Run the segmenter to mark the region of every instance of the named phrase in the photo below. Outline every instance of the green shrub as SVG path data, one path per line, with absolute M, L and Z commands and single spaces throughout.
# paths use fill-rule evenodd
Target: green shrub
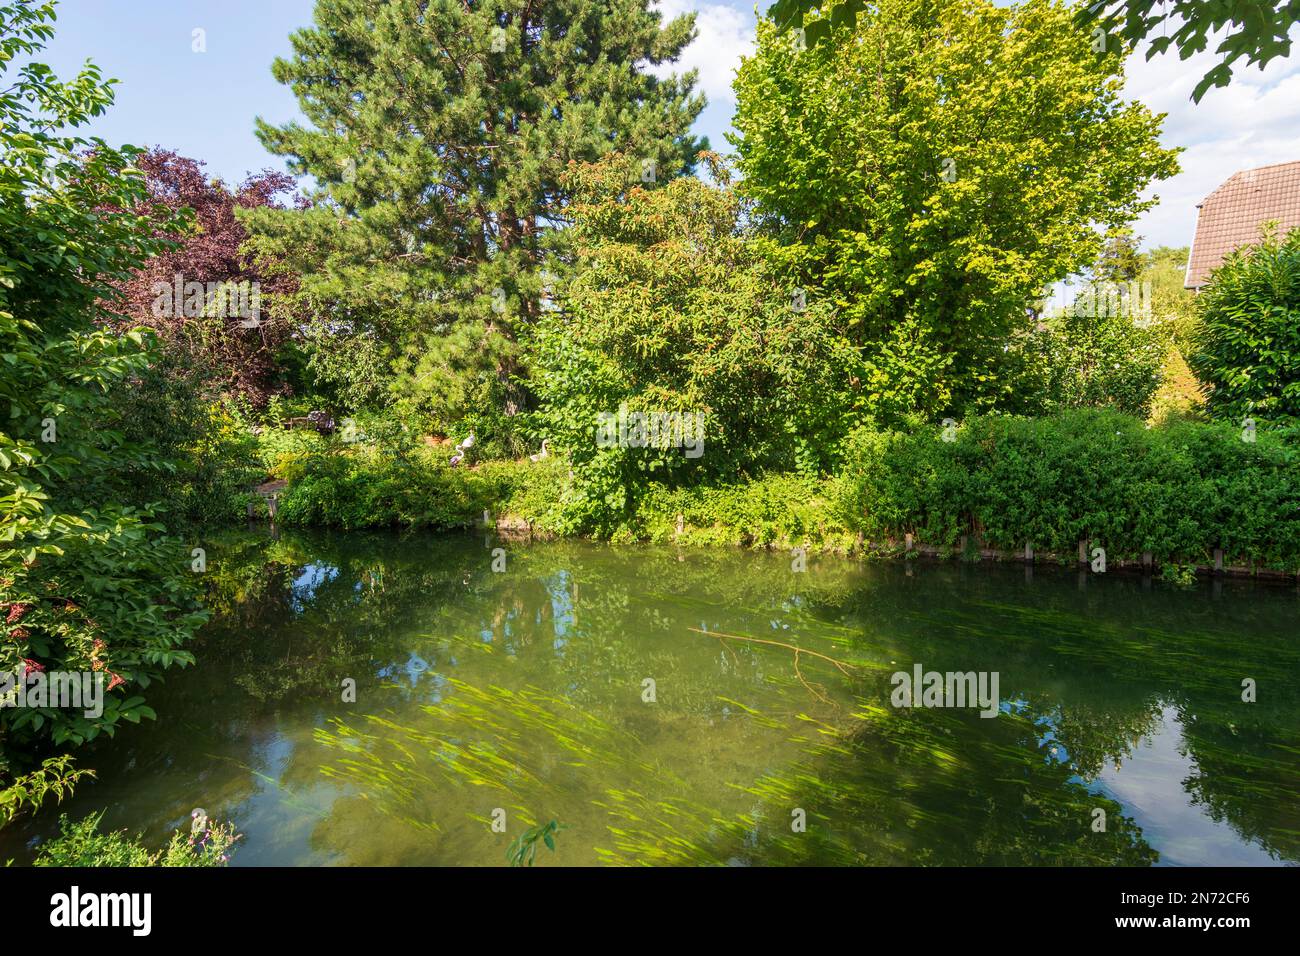
M 193 444 L 182 450 L 172 485 L 173 512 L 183 520 L 199 524 L 226 522 L 244 517 L 251 487 L 263 480 L 265 470 L 259 458 L 257 442 L 239 418 L 231 414 L 226 406 L 215 404 L 207 408 L 206 426 Z
M 1300 567 L 1300 456 L 1294 436 L 1281 431 L 1245 436 L 1236 426 L 1179 421 L 1151 429 L 1129 416 L 1107 410 L 1078 410 L 1046 418 L 988 417 L 972 419 L 950 431 L 946 442 L 940 428 L 915 427 L 907 432 L 858 431 L 846 444 L 846 464 L 835 497 L 844 523 L 874 541 L 912 533 L 927 544 L 952 548 L 964 533 L 976 533 L 990 547 L 1015 551 L 1029 543 L 1039 550 L 1073 556 L 1080 538 L 1105 548 L 1109 558 L 1135 557 L 1148 550 L 1159 560 L 1207 564 L 1215 547 L 1222 547 L 1229 561 L 1257 561 L 1270 568 L 1293 571 Z
M 757 244 L 740 231 L 743 207 L 718 159 L 705 154 L 719 187 L 685 176 L 656 189 L 627 188 L 630 161 L 618 157 L 575 173 L 572 236 L 579 268 L 564 297 L 564 309 L 547 313 L 529 338 L 534 388 L 541 401 L 536 427 L 571 464 L 576 475 L 565 501 L 565 525 L 573 530 L 608 534 L 632 517 L 639 492 L 653 482 L 676 485 L 735 480 L 738 476 L 768 469 L 817 472 L 832 466 L 831 453 L 847 430 L 854 399 L 849 382 L 862 378 L 856 351 L 847 345 L 837 312 L 830 303 L 809 298 L 779 277 Z M 600 442 L 597 429 L 602 415 L 626 417 L 654 413 L 690 416 L 689 439 Z
M 951 549 L 968 533 L 991 547 L 1015 552 L 1027 544 L 1072 559 L 1081 538 L 1106 549 L 1109 559 L 1134 558 L 1149 550 L 1159 562 L 1208 564 L 1214 547 L 1223 547 L 1228 560 L 1293 571 L 1300 563 L 1300 430 L 1264 430 L 1251 436 L 1228 424 L 1176 420 L 1156 428 L 1114 410 L 1079 409 L 1040 419 L 990 415 L 944 429 L 910 419 L 907 431 L 856 430 L 842 446 L 845 468 L 832 480 L 787 472 L 689 487 L 648 480 L 635 487 L 635 503 L 623 517 L 598 529 L 599 537 L 708 546 L 809 547 L 853 552 L 859 535 L 876 544 L 912 533 L 924 544 Z M 436 530 L 475 527 L 483 515 L 523 519 L 534 532 L 576 534 L 572 477 L 564 460 L 485 462 L 471 469 L 449 469 L 438 454 L 424 453 L 407 462 L 366 450 L 308 456 L 296 464 L 302 471 L 281 496 L 280 517 L 286 524 L 344 528 L 416 527 Z
M 239 838 L 230 824 L 210 823 L 203 832 L 187 835 L 182 831 L 175 832 L 166 847 L 152 853 L 136 838 L 129 837 L 124 831 L 104 833 L 98 832 L 103 813 L 91 815 L 74 824 L 65 814 L 60 817 L 60 835 L 41 846 L 34 861 L 36 867 L 219 867 L 227 864 L 232 846 Z
M 1132 316 L 1100 309 L 1101 315 L 1088 315 L 1087 310 L 1071 308 L 1061 315 L 1048 318 L 1041 327 L 1017 342 L 1024 369 L 1009 406 L 1028 414 L 1047 414 L 1079 407 L 1110 408 L 1145 419 L 1161 381 L 1161 373 L 1169 347 L 1168 334 L 1151 323 L 1139 325 Z
M 1273 233 L 1266 234 L 1259 245 L 1235 251 L 1211 276 L 1209 284 L 1201 291 L 1199 306 L 1202 322 L 1191 359 L 1192 368 L 1210 385 L 1207 403 L 1212 415 L 1236 421 L 1249 416 L 1269 421 L 1300 417 L 1300 229 L 1294 229 L 1282 240 Z
M 851 550 L 854 535 L 833 513 L 826 482 L 796 474 L 774 474 L 748 481 L 715 486 L 673 489 L 659 484 L 651 485 L 642 496 L 635 520 L 626 530 L 627 536 L 659 542 L 671 541 L 694 546 L 730 545 L 785 548 L 807 545 L 821 549 Z M 682 521 L 678 532 L 678 515 Z
M 203 394 L 198 374 L 184 366 L 175 349 L 164 346 L 156 349 L 148 367 L 114 387 L 109 399 L 121 415 L 121 429 L 130 443 L 154 445 L 159 456 L 171 464 L 169 468 L 140 467 L 127 460 L 112 463 L 121 468 L 121 494 L 124 501 L 138 507 L 158 504 L 172 527 L 228 521 L 243 514 L 244 495 L 250 485 L 261 478 L 262 469 L 257 457 L 256 441 L 232 407 Z
M 322 453 L 328 449 L 329 441 L 313 429 L 303 428 L 290 429 L 272 425 L 262 426 L 256 437 L 258 460 L 266 473 L 275 474 L 282 461 L 287 458 L 305 457 Z
M 911 530 L 927 542 L 944 545 L 956 540 L 961 526 L 962 475 L 950 446 L 941 443 L 941 433 L 934 429 L 921 431 L 917 420 L 910 420 L 911 432 L 876 431 L 866 427 L 858 430 L 845 442 L 844 467 L 839 479 L 837 496 L 846 525 L 863 532 L 868 539 L 877 542 Z
M 398 459 L 374 450 L 324 453 L 305 457 L 294 464 L 300 475 L 281 493 L 277 518 L 288 525 L 337 527 L 346 530 L 389 527 L 410 527 L 436 530 L 471 527 L 481 522 L 485 509 L 495 518 L 510 513 L 531 521 L 544 520 L 560 493 L 562 464 L 553 458 L 543 462 L 488 462 L 473 468 L 451 468 L 437 455 L 425 452 L 408 459 Z

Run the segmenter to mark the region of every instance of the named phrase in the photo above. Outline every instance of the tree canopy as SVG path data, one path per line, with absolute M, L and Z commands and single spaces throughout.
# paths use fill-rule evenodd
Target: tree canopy
M 1233 64 L 1245 56 L 1247 66 L 1258 65 L 1261 69 L 1274 58 L 1288 56 L 1291 49 L 1290 30 L 1300 19 L 1300 0 L 1178 0 L 1172 3 L 1167 0 L 1087 0 L 1080 9 L 1080 21 L 1085 27 L 1100 26 L 1132 44 L 1148 39 L 1147 60 L 1174 47 L 1182 60 L 1207 49 L 1211 34 L 1227 29 L 1226 34 L 1214 51 L 1221 56 L 1221 61 L 1204 75 L 1193 90 L 1192 98 L 1198 104 L 1209 88 L 1227 86 L 1233 76 Z
M 1015 385 L 1007 373 L 1007 338 L 1027 322 L 1026 304 L 1043 289 L 1092 263 L 1108 228 L 1122 227 L 1158 200 L 1142 197 L 1144 186 L 1177 171 L 1176 152 L 1157 143 L 1161 119 L 1141 104 L 1122 99 L 1122 51 L 1095 52 L 1078 34 L 1068 10 L 1049 0 L 1035 0 L 1008 8 L 983 0 L 940 4 L 924 0 L 882 0 L 821 44 L 803 50 L 769 20 L 759 23 L 757 51 L 738 69 L 735 127 L 742 191 L 756 202 L 756 215 L 797 282 L 820 289 L 843 313 L 869 367 L 866 389 L 885 413 L 923 410 L 931 414 L 997 406 Z
M 203 163 L 159 147 L 138 157 L 138 165 L 145 177 L 147 196 L 140 209 L 159 221 L 158 235 L 171 241 L 169 247 L 150 258 L 122 288 L 123 327 L 144 325 L 154 329 L 165 344 L 185 352 L 182 362 L 202 375 L 215 391 L 244 397 L 262 407 L 270 396 L 286 389 L 277 353 L 292 336 L 297 318 L 262 310 L 262 302 L 281 304 L 297 290 L 299 277 L 276 261 L 255 262 L 244 245 L 248 233 L 237 217 L 237 209 L 282 208 L 276 196 L 295 187 L 293 177 L 268 170 L 250 176 L 233 188 L 204 174 Z M 195 304 L 193 283 L 203 286 L 203 299 L 198 309 L 182 307 Z M 207 295 L 214 285 L 223 295 Z M 184 230 L 170 231 L 179 223 L 186 223 Z
M 1213 52 L 1221 55 L 1221 62 L 1206 73 L 1193 91 L 1193 100 L 1199 102 L 1208 88 L 1226 86 L 1232 77 L 1232 65 L 1244 55 L 1248 65 L 1258 64 L 1261 68 L 1274 58 L 1288 56 L 1292 45 L 1288 33 L 1300 17 L 1300 0 L 1176 0 L 1085 0 L 1078 12 L 1078 24 L 1087 29 L 1099 27 L 1130 43 L 1150 39 L 1147 59 L 1176 47 L 1182 60 L 1206 49 L 1211 34 L 1227 28 L 1227 34 Z M 871 5 L 865 0 L 779 0 L 768 9 L 768 16 L 782 29 L 803 29 L 808 43 L 815 44 L 826 39 L 832 28 L 850 22 Z
M 274 63 L 275 77 L 292 88 L 310 125 L 258 126 L 259 137 L 272 153 L 289 157 L 293 171 L 313 175 L 322 188 L 310 216 L 263 213 L 251 219 L 265 249 L 314 250 L 302 265 L 304 292 L 327 310 L 328 337 L 345 355 L 334 367 L 391 365 L 400 373 L 392 391 L 421 405 L 445 426 L 488 409 L 514 413 L 527 405 L 518 336 L 540 314 L 548 270 L 562 270 L 555 227 L 566 218 L 567 195 L 560 178 L 570 162 L 592 162 L 616 150 L 638 157 L 645 180 L 660 181 L 690 170 L 701 143 L 687 133 L 705 103 L 693 90 L 694 74 L 659 78 L 647 68 L 673 61 L 694 36 L 693 14 L 664 23 L 645 0 L 557 0 L 543 4 L 514 0 L 463 3 L 458 0 L 319 0 L 313 26 L 293 34 L 294 57 Z M 358 363 L 348 360 L 353 349 L 369 356 Z

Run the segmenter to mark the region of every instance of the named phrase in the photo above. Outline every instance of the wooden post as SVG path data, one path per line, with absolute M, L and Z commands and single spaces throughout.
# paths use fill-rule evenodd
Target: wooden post
M 910 532 L 905 535 L 905 548 L 906 552 L 911 552 L 913 549 L 913 536 Z
M 1145 573 L 1150 573 L 1153 568 L 1153 553 L 1150 551 L 1144 551 L 1142 555 L 1142 568 Z
M 1027 542 L 1024 549 L 1024 559 L 1027 564 L 1032 564 L 1034 561 L 1034 550 L 1032 544 Z
M 1214 565 L 1213 570 L 1216 575 L 1222 575 L 1224 571 L 1224 554 L 1222 548 L 1215 548 L 1213 553 L 1214 555 Z
M 1083 565 L 1089 564 L 1087 557 L 1087 546 L 1088 542 L 1086 538 L 1078 540 L 1078 564 Z

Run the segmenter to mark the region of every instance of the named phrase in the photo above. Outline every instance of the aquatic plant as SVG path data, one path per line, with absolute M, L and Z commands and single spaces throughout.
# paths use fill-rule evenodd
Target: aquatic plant
M 527 866 L 531 867 L 535 860 L 538 842 L 542 841 L 551 852 L 555 852 L 555 836 L 565 827 L 556 820 L 551 820 L 546 824 L 529 828 L 519 835 L 510 845 L 506 853 L 507 859 L 513 867 Z

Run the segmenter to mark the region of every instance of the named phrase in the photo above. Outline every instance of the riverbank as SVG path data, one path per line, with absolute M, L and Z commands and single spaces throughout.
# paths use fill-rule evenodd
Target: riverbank
M 865 557 L 924 557 L 1084 564 L 1097 570 L 1136 570 L 1184 578 L 1195 573 L 1295 577 L 1300 570 L 1300 459 L 1295 431 L 1242 430 L 1226 424 L 1180 421 L 1153 428 L 1125 414 L 1087 410 L 1043 418 L 987 417 L 944 429 L 857 430 L 844 445 L 836 475 L 774 474 L 681 487 L 624 477 L 600 521 L 590 519 L 597 482 L 573 471 L 561 455 L 538 461 L 489 461 L 453 468 L 436 449 L 419 448 L 400 455 L 375 447 L 316 440 L 270 459 L 269 474 L 288 482 L 279 497 L 276 521 L 295 527 L 460 529 L 490 525 L 503 534 L 539 538 L 577 536 L 608 540 L 822 552 Z

